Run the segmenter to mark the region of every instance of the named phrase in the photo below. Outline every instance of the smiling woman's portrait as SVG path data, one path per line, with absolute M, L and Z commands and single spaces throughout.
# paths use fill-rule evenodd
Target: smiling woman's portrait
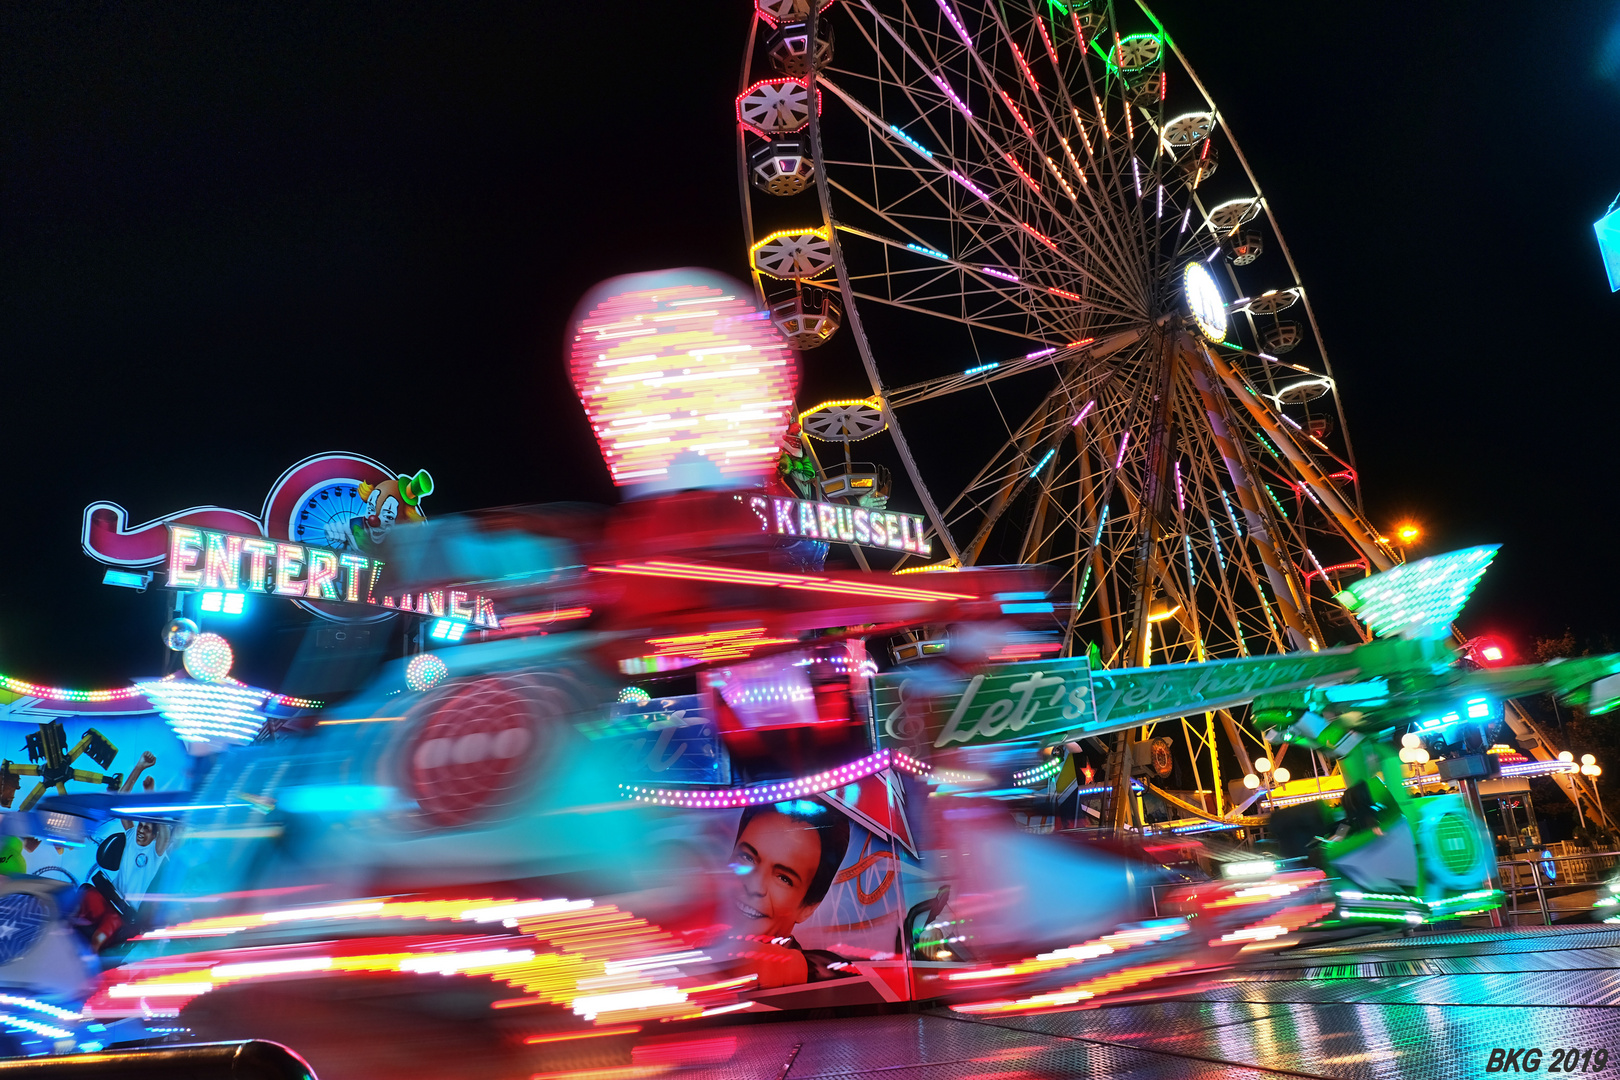
M 800 800 L 751 807 L 742 812 L 730 866 L 734 876 L 728 916 L 739 941 L 738 955 L 747 961 L 746 969 L 758 975 L 761 989 L 842 977 L 847 973 L 832 967 L 843 959 L 829 951 L 804 949 L 794 938 L 795 927 L 809 919 L 827 894 L 849 847 L 850 825 L 844 815 L 817 801 Z

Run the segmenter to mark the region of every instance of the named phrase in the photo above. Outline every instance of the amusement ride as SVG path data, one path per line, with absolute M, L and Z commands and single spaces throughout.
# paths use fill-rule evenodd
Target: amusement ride
M 433 479 L 344 452 L 306 457 L 275 482 L 260 513 L 196 506 L 133 527 L 117 503 L 87 506 L 82 543 L 114 585 L 174 591 L 167 675 L 109 691 L 69 691 L 0 678 L 10 718 L 34 720 L 25 763 L 0 760 L 0 806 L 37 778 L 15 813 L 0 815 L 0 914 L 28 928 L 0 957 L 1 997 L 36 1016 L 0 1018 L 27 1053 L 190 1038 L 282 1039 L 329 1061 L 352 1053 L 352 1003 L 374 998 L 414 1024 L 434 1025 L 454 985 L 456 1069 L 632 1067 L 670 1025 L 732 1014 L 931 1003 L 976 1016 L 1039 1012 L 1197 988 L 1312 928 L 1497 919 L 1505 897 L 1478 785 L 1505 776 L 1549 775 L 1603 823 L 1595 759 L 1560 751 L 1513 699 L 1545 693 L 1596 716 L 1620 708 L 1620 654 L 1521 666 L 1452 626 L 1497 551 L 1489 545 L 1415 559 L 1368 521 L 1335 377 L 1304 284 L 1227 121 L 1147 7 L 1079 0 L 756 0 L 736 105 L 739 173 L 754 287 L 691 267 L 616 277 L 587 291 L 568 328 L 570 376 L 622 502 L 615 507 L 517 506 L 427 519 Z M 275 597 L 337 625 L 393 627 L 404 645 L 324 702 L 238 683 L 226 618 Z M 135 781 L 159 759 L 86 724 L 153 737 L 158 718 L 185 754 L 183 789 Z M 1504 723 L 1529 759 L 1505 765 L 1493 737 Z M 85 874 L 27 862 L 45 844 Z M 844 395 L 803 408 L 801 380 Z M 1243 774 L 1222 784 L 1222 735 Z M 1184 762 L 1192 789 L 1158 786 Z M 1147 794 L 1181 817 L 1148 819 Z M 366 1075 L 402 1074 L 368 1057 Z

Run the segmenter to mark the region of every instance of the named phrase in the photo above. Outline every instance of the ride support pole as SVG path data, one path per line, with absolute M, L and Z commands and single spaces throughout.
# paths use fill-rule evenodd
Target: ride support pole
M 1478 781 L 1474 778 L 1470 777 L 1460 781 L 1459 785 L 1469 806 L 1480 822 L 1486 822 L 1484 807 L 1478 789 Z M 1487 889 L 1500 889 L 1500 878 L 1495 859 L 1495 850 L 1493 845 L 1486 885 Z M 1500 907 L 1494 907 L 1489 912 L 1490 926 L 1495 927 L 1503 927 L 1504 923 Z

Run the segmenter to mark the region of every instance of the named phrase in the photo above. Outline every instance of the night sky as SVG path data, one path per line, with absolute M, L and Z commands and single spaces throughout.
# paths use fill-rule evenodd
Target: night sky
M 115 685 L 158 670 L 166 595 L 109 588 L 78 545 L 82 507 L 103 498 L 126 506 L 134 523 L 200 503 L 256 511 L 282 469 L 311 452 L 345 448 L 436 477 L 431 514 L 502 504 L 615 498 L 563 369 L 564 322 L 581 292 L 608 275 L 685 264 L 745 273 L 732 111 L 749 5 L 463 3 L 7 5 L 0 13 L 0 352 L 6 384 L 0 442 L 12 509 L 0 584 L 0 672 L 59 686 Z M 1487 541 L 1505 545 L 1463 622 L 1528 648 L 1535 635 L 1620 636 L 1620 587 L 1611 568 L 1618 511 L 1613 482 L 1620 298 L 1610 296 L 1591 227 L 1620 188 L 1620 148 L 1610 134 L 1620 99 L 1620 3 L 1434 5 L 1165 1 L 1156 10 L 1218 102 L 1275 209 L 1314 302 L 1344 396 L 1370 516 L 1383 527 L 1409 515 L 1428 527 L 1426 553 Z M 302 623 L 267 601 L 240 629 L 241 677 L 276 687 Z

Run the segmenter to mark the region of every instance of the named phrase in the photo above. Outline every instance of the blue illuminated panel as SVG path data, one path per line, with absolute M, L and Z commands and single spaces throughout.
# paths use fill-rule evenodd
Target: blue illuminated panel
M 1612 206 L 1610 210 L 1593 225 L 1602 255 L 1612 292 L 1620 291 L 1620 210 Z

